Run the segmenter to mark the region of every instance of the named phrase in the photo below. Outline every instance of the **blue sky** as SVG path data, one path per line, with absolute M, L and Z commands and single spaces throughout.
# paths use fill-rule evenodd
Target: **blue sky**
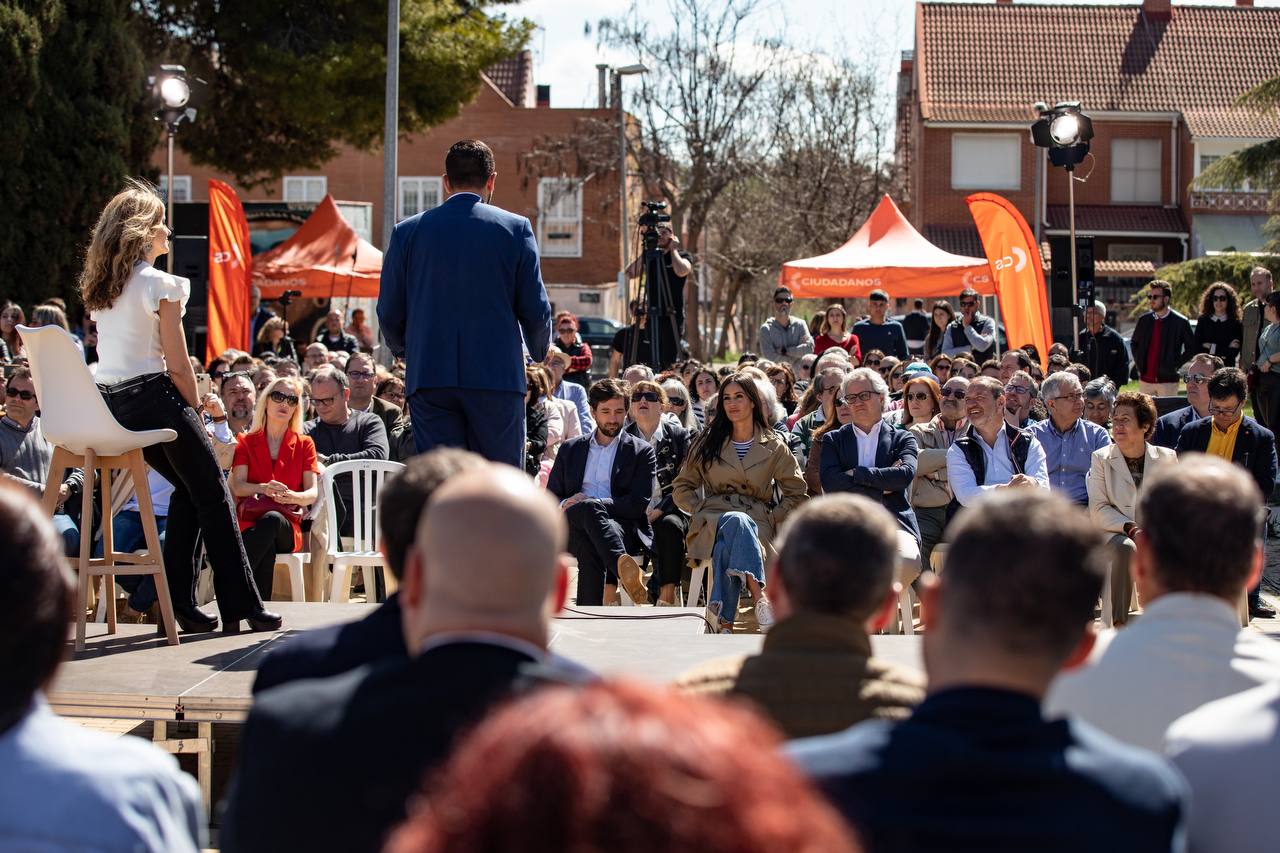
M 825 53 L 868 56 L 884 69 L 884 92 L 892 94 L 899 51 L 913 47 L 914 4 L 911 0 L 762 0 L 756 31 L 764 35 L 784 34 L 788 42 L 798 49 Z M 530 44 L 535 55 L 535 82 L 551 85 L 553 107 L 588 107 L 596 104 L 596 63 L 624 65 L 633 61 L 631 57 L 602 50 L 596 44 L 595 25 L 599 18 L 622 15 L 631 7 L 631 0 L 526 0 L 505 8 L 504 12 L 529 18 L 539 26 Z M 649 0 L 643 7 L 653 12 L 655 22 L 667 12 L 666 0 Z M 1137 5 L 1140 0 L 1090 0 L 1092 4 Z M 1196 5 L 1234 5 L 1234 0 L 1197 0 Z M 1280 7 L 1280 0 L 1256 0 L 1256 6 Z M 1045 0 L 1014 0 L 1018 3 L 1041 2 Z

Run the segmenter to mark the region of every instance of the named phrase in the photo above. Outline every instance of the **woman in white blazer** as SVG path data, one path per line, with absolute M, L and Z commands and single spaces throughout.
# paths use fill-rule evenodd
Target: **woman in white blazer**
M 1135 513 L 1140 486 L 1155 472 L 1177 462 L 1175 451 L 1148 443 L 1158 416 L 1150 395 L 1127 391 L 1116 398 L 1112 419 L 1112 444 L 1093 452 L 1087 483 L 1090 515 L 1095 525 L 1111 535 L 1108 544 L 1112 556 L 1110 568 L 1103 592 L 1102 618 L 1105 626 L 1121 625 L 1127 622 L 1132 603 L 1133 584 L 1128 566 L 1135 549 L 1133 538 L 1137 530 Z

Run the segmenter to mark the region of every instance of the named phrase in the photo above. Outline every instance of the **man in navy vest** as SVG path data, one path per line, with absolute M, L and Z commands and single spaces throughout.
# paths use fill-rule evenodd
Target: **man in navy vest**
M 521 335 L 530 356 L 538 362 L 544 357 L 551 337 L 551 307 L 541 278 L 537 243 L 528 219 L 491 206 L 496 176 L 492 151 L 482 141 L 464 140 L 454 144 L 446 155 L 444 187 L 449 196 L 441 206 L 408 218 L 395 227 L 383 261 L 378 311 L 382 332 L 393 352 L 406 359 L 405 391 L 418 453 L 440 446 L 464 447 L 495 461 L 523 467 L 525 437 L 524 364 Z

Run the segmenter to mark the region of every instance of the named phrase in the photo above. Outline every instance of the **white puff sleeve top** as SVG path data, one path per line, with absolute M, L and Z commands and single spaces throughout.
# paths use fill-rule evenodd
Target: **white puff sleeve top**
M 101 384 L 113 384 L 142 375 L 163 372 L 167 369 L 160 340 L 159 307 L 162 300 L 178 302 L 184 315 L 190 292 L 190 280 L 160 271 L 144 261 L 139 261 L 121 294 L 110 308 L 92 312 L 98 327 L 98 367 L 95 380 Z

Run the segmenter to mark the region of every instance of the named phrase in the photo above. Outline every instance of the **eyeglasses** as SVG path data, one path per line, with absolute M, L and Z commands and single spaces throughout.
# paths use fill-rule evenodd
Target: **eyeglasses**
M 1243 401 L 1231 407 L 1216 406 L 1211 404 L 1208 409 L 1210 415 L 1215 416 L 1230 416 L 1236 414 L 1241 407 Z
M 1204 374 L 1188 374 L 1183 377 L 1187 385 L 1205 385 L 1209 381 L 1210 377 Z
M 926 392 L 917 392 L 906 395 L 909 401 L 914 401 L 918 402 L 930 399 L 930 394 Z
M 1010 385 L 1005 388 L 1005 394 L 1026 395 L 1030 394 L 1031 390 L 1029 387 L 1016 385 Z
M 863 391 L 856 393 L 850 393 L 837 397 L 834 401 L 837 406 L 841 406 L 852 403 L 853 401 L 866 402 L 875 397 L 881 396 L 875 391 Z
M 33 392 L 25 390 L 18 391 L 12 387 L 6 387 L 6 396 L 12 398 L 18 398 L 24 401 L 29 401 L 34 400 L 36 395 Z
M 970 307 L 976 307 L 978 303 L 975 301 L 960 301 L 959 305 L 963 308 Z
M 686 406 L 688 401 L 682 398 L 676 397 L 669 397 L 668 402 L 671 406 L 676 407 L 682 407 Z
M 290 395 L 280 391 L 273 391 L 269 396 L 272 401 L 279 404 L 287 404 L 291 406 L 296 406 L 299 402 L 299 397 L 295 395 Z M 334 398 L 329 398 L 330 402 Z
M 864 366 L 878 366 L 883 362 L 879 359 L 869 359 L 864 362 Z
M 821 388 L 819 392 L 821 394 L 835 393 L 839 389 L 835 386 Z
M 940 392 L 941 397 L 946 398 L 950 398 L 963 399 L 965 395 L 965 390 L 957 388 L 943 388 Z
M 791 298 L 777 298 L 774 300 L 775 304 L 791 304 L 794 300 Z
M 372 372 L 362 371 L 354 371 L 347 374 L 349 379 L 360 381 L 365 381 L 370 380 L 376 375 Z
M 952 366 L 948 363 L 940 363 L 935 366 L 934 371 L 935 373 L 946 372 L 950 372 Z
M 312 398 L 312 402 L 317 406 L 327 406 L 333 404 L 337 398 L 334 396 L 323 398 Z
M 576 329 L 572 326 L 562 326 L 557 330 L 561 333 L 569 333 L 576 332 Z
M 1056 397 L 1050 398 L 1051 401 L 1060 400 L 1075 401 L 1077 402 L 1085 400 L 1085 396 L 1083 392 L 1077 392 L 1072 394 L 1061 395 Z
M 637 403 L 643 401 L 654 403 L 658 402 L 660 398 L 658 393 L 651 391 L 642 391 L 632 393 L 630 397 L 630 402 Z
M 1214 302 L 1228 302 L 1228 296 L 1225 294 L 1215 294 L 1212 298 Z

